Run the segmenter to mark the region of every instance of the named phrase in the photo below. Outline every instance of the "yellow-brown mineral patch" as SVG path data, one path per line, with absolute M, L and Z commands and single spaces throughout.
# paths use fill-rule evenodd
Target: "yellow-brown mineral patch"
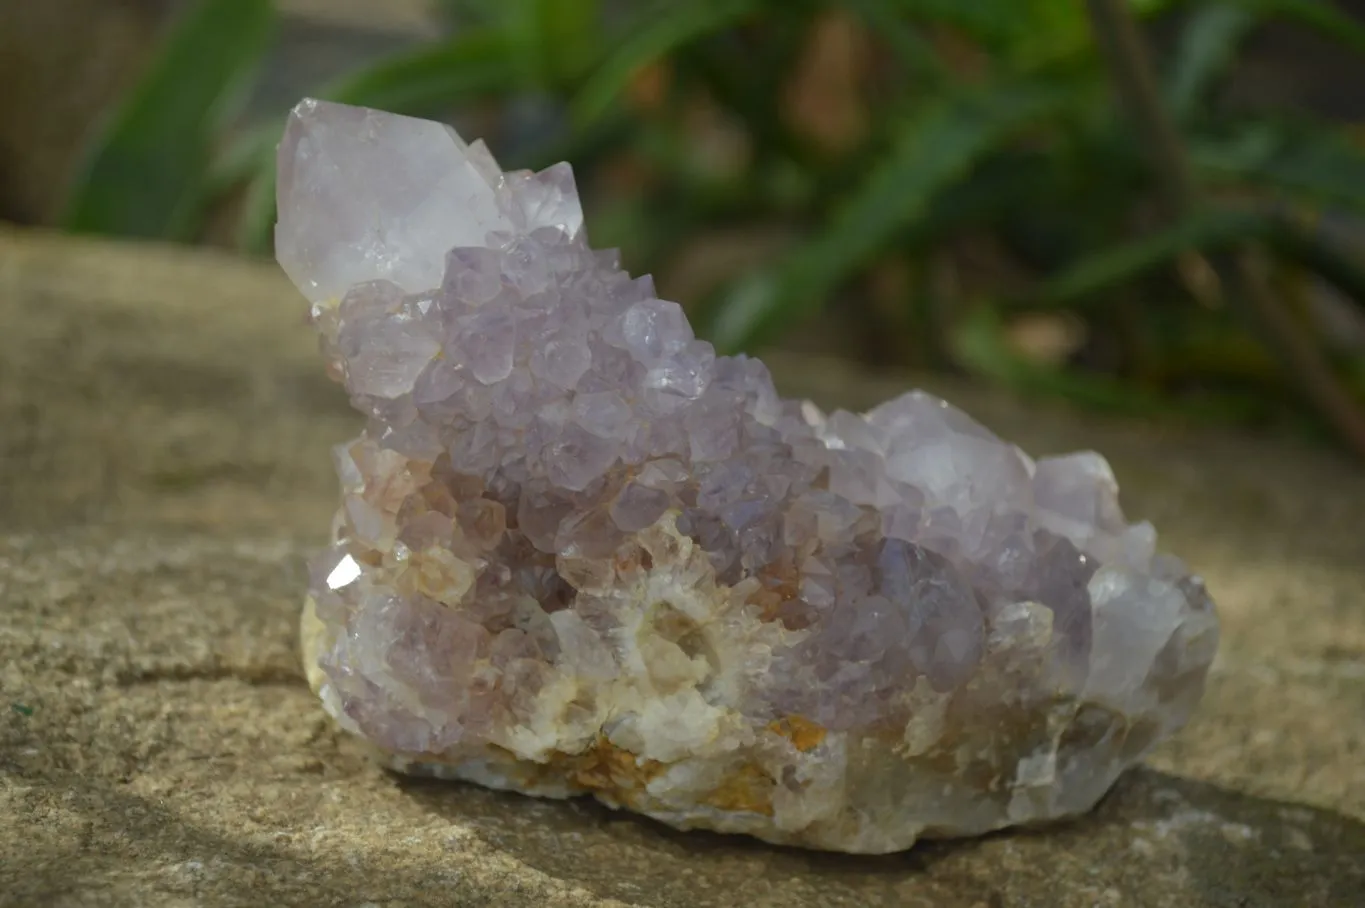
M 769 730 L 789 740 L 798 751 L 807 752 L 818 746 L 827 736 L 827 728 L 798 715 L 792 715 L 773 721 L 767 726 Z
M 580 754 L 566 755 L 562 758 L 568 765 L 570 779 L 584 788 L 595 791 L 608 791 L 623 795 L 644 790 L 649 781 L 658 775 L 666 768 L 665 764 L 652 760 L 641 760 L 633 753 L 618 747 L 603 737 L 599 737 L 593 747 Z
M 727 775 L 723 784 L 700 800 L 702 804 L 722 810 L 750 812 L 768 816 L 773 815 L 772 796 L 775 781 L 758 767 L 752 764 L 746 764 L 737 770 Z

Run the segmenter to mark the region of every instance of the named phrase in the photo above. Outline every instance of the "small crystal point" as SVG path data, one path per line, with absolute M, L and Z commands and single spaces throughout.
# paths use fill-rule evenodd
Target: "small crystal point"
M 481 142 L 468 146 L 443 124 L 308 100 L 293 111 L 280 152 L 278 257 L 310 302 L 328 368 L 369 420 L 363 436 L 335 452 L 343 492 L 331 547 L 314 563 L 303 637 L 310 681 L 341 726 L 379 746 L 390 766 L 548 796 L 590 794 L 679 826 L 748 833 L 771 841 L 854 852 L 898 851 L 924 835 L 964 835 L 1086 811 L 1127 767 L 1191 716 L 1217 646 L 1218 624 L 1203 583 L 1157 549 L 1154 528 L 1124 519 L 1110 466 L 1095 452 L 1033 459 L 942 399 L 914 390 L 863 415 L 781 400 L 759 361 L 721 356 L 695 336 L 682 308 L 621 271 L 617 256 L 589 249 L 569 166 L 504 175 Z

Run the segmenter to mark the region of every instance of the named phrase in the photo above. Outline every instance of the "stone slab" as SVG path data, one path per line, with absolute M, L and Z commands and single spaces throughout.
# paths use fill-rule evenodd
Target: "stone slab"
M 326 448 L 356 428 L 343 399 L 323 377 L 295 294 L 275 268 L 205 251 L 113 244 L 0 228 L 0 907 L 88 906 L 608 906 L 933 906 L 937 908 L 1090 908 L 1094 906 L 1365 906 L 1365 472 L 1331 453 L 1281 439 L 1085 416 L 938 379 L 926 382 L 1035 453 L 1094 446 L 1113 459 L 1130 515 L 1153 518 L 1168 544 L 1203 572 L 1220 604 L 1226 633 L 1204 708 L 1191 726 L 1125 779 L 1091 816 L 1050 829 L 923 845 L 905 854 L 873 859 L 801 852 L 713 834 L 683 834 L 588 803 L 541 802 L 466 786 L 404 780 L 374 768 L 356 744 L 333 732 L 305 686 L 296 653 L 296 619 L 306 554 L 321 541 L 335 501 Z M 827 405 L 864 406 L 907 387 L 907 378 L 871 377 L 833 362 L 775 357 L 778 383 Z

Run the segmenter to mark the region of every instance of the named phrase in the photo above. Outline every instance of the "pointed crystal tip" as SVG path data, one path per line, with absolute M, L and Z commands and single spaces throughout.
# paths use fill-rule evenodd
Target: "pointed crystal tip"
M 483 145 L 468 146 L 451 127 L 436 122 L 307 98 L 291 111 L 278 156 L 276 252 L 279 262 L 296 286 L 314 303 L 341 297 L 355 283 L 385 279 L 410 292 L 422 292 L 441 284 L 446 252 L 454 247 L 483 245 L 489 232 L 514 227 L 496 198 L 501 172 Z

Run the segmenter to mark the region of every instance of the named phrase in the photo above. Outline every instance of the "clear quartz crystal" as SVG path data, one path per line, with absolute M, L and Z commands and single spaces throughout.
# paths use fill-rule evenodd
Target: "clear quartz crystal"
M 1185 723 L 1199 700 L 1217 642 L 1217 617 L 1200 581 L 1169 556 L 1156 555 L 1153 528 L 1124 521 L 1109 464 L 1094 452 L 1034 460 L 943 400 L 914 390 L 862 416 L 779 399 L 761 362 L 720 356 L 694 336 L 682 309 L 588 246 L 570 167 L 503 174 L 482 144 L 467 145 L 446 125 L 308 99 L 290 117 L 279 160 L 278 260 L 309 301 L 327 362 L 369 424 L 335 455 L 343 493 L 331 547 L 316 561 L 303 627 L 309 678 L 338 723 L 376 745 L 392 767 L 550 796 L 585 794 L 677 825 L 747 833 L 776 842 L 855 852 L 894 852 L 925 836 L 969 835 L 1089 809 L 1124 769 Z

